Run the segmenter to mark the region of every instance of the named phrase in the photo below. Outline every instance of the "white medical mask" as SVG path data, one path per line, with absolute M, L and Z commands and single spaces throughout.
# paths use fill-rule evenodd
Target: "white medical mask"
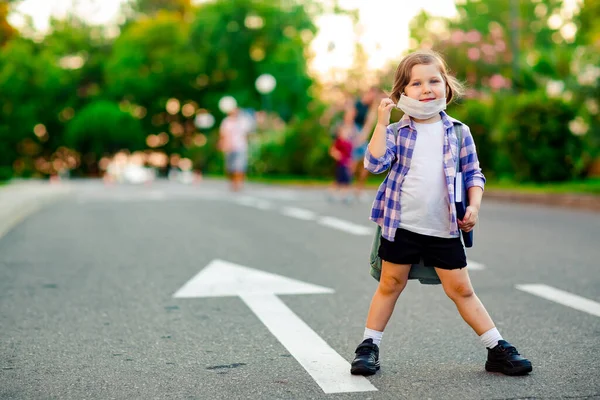
M 441 98 L 425 102 L 420 101 L 401 94 L 400 99 L 397 104 L 397 108 L 401 109 L 405 113 L 414 118 L 424 120 L 428 119 L 438 114 L 442 111 L 446 109 L 446 98 Z

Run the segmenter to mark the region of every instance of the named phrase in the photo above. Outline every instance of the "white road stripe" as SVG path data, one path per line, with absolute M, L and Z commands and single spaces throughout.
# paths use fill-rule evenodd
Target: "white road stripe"
M 467 259 L 467 266 L 468 270 L 481 270 L 485 269 L 485 266 L 483 264 L 475 262 L 475 261 Z
M 268 201 L 248 196 L 243 196 L 245 197 L 240 197 L 235 199 L 234 201 L 239 204 L 242 205 L 257 208 L 263 210 L 267 210 L 272 208 L 272 205 Z
M 350 233 L 356 235 L 369 235 L 373 234 L 374 230 L 369 227 L 352 223 L 347 221 L 332 217 L 321 217 L 318 221 L 319 224 Z
M 542 284 L 525 284 L 521 285 L 516 285 L 517 289 L 527 292 L 557 303 L 600 317 L 600 303 L 596 302 L 574 294 Z
M 284 207 L 281 211 L 282 214 L 291 217 L 296 218 L 302 220 L 315 220 L 317 216 L 315 212 L 309 210 L 293 207 Z

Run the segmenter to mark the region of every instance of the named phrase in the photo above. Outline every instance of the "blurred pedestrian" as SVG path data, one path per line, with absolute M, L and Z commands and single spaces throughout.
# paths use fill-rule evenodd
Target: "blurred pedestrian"
M 353 121 L 349 119 L 348 123 L 343 122 L 337 126 L 336 132 L 336 137 L 333 144 L 330 148 L 329 152 L 331 156 L 335 161 L 335 179 L 330 197 L 332 200 L 339 199 L 347 203 L 351 202 L 349 190 L 352 180 L 350 167 L 352 160 L 351 158 L 353 145 L 352 138 L 356 131 Z
M 226 174 L 231 184 L 231 189 L 236 192 L 241 190 L 246 177 L 248 162 L 248 136 L 252 130 L 252 125 L 248 119 L 242 115 L 236 103 L 221 123 L 219 131 L 219 140 L 218 147 L 224 153 Z
M 363 162 L 369 139 L 377 121 L 377 111 L 380 99 L 384 96 L 380 88 L 373 86 L 354 102 L 355 113 L 354 111 L 354 122 L 358 128 L 358 133 L 353 139 L 353 147 L 351 171 L 354 178 L 354 191 L 355 195 L 358 200 L 364 200 L 363 193 L 364 187 L 369 174 L 368 170 L 364 168 Z
M 396 71 L 391 98 L 382 99 L 378 108 L 378 121 L 365 156 L 364 165 L 371 172 L 376 174 L 391 170 L 380 186 L 371 211 L 371 220 L 380 225 L 382 230 L 378 254 L 382 261 L 381 277 L 369 309 L 362 343 L 357 347 L 351 366 L 351 374 L 372 375 L 379 369 L 379 348 L 384 330 L 393 312 L 396 302 L 406 285 L 411 267 L 422 259 L 426 267 L 434 267 L 446 294 L 455 304 L 461 316 L 479 337 L 487 352 L 486 370 L 511 375 L 523 375 L 532 371 L 532 363 L 520 355 L 515 347 L 503 339 L 482 303 L 475 293 L 469 277 L 465 252 L 460 239 L 460 230 L 470 232 L 476 224 L 486 179 L 480 169 L 474 142 L 468 126 L 444 113 L 447 105 L 464 90 L 459 82 L 448 74 L 445 63 L 439 54 L 431 51 L 418 51 L 407 56 L 401 61 Z M 462 221 L 456 216 L 454 178 L 459 179 L 458 171 L 464 175 L 464 184 L 467 189 L 469 203 Z M 405 113 L 400 122 L 390 125 L 390 112 L 396 105 Z M 458 144 L 458 130 L 462 131 L 462 142 Z M 448 339 L 440 336 L 440 345 Z

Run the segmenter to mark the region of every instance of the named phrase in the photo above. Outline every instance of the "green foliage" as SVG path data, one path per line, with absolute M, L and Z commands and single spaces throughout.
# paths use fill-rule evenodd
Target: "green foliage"
M 494 175 L 496 147 L 493 143 L 492 131 L 494 124 L 495 110 L 491 101 L 467 100 L 464 102 L 450 106 L 449 112 L 451 116 L 459 120 L 469 126 L 472 135 L 477 148 L 477 152 L 481 167 L 488 178 Z
M 329 129 L 321 124 L 320 118 L 325 110 L 313 104 L 309 109 L 310 111 L 292 120 L 285 130 L 281 132 L 266 132 L 266 139 L 259 140 L 260 143 L 254 154 L 255 164 L 251 172 L 261 176 L 273 175 L 286 176 L 293 175 L 297 176 L 304 175 L 315 177 L 324 177 L 331 176 L 334 164 L 328 152 L 332 140 Z
M 5 166 L 0 166 L 0 182 L 9 180 L 10 179 L 13 177 L 13 171 L 11 167 Z
M 107 101 L 97 101 L 88 105 L 68 124 L 65 140 L 67 145 L 83 154 L 85 159 L 96 161 L 106 154 L 113 154 L 121 149 L 138 150 L 143 148 L 145 144 L 145 137 L 140 122 L 128 113 L 121 111 L 118 105 Z
M 262 102 L 260 95 L 255 88 L 255 79 L 263 73 L 269 73 L 277 79 L 277 87 L 270 97 L 273 109 L 288 122 L 294 114 L 305 109 L 310 99 L 309 90 L 313 81 L 308 75 L 306 50 L 308 42 L 305 38 L 314 36 L 316 30 L 311 17 L 302 3 L 294 3 L 287 1 L 238 0 L 234 2 L 227 0 L 217 0 L 200 7 L 191 28 L 191 39 L 196 50 L 205 60 L 210 60 L 201 78 L 202 86 L 211 90 L 201 94 L 202 104 L 206 104 L 207 108 L 215 109 L 218 101 L 224 94 L 232 95 L 242 107 L 260 108 Z
M 508 151 L 517 180 L 538 182 L 551 181 L 563 181 L 579 177 L 584 169 L 582 157 L 584 146 L 582 138 L 571 133 L 569 123 L 574 119 L 576 114 L 573 106 L 559 99 L 549 99 L 539 93 L 517 96 L 515 103 L 506 113 L 502 130 L 502 143 Z
M 203 68 L 204 60 L 195 54 L 188 40 L 188 26 L 176 15 L 164 12 L 151 19 L 142 19 L 129 26 L 115 41 L 110 57 L 106 60 L 105 75 L 108 93 L 112 97 L 119 100 L 124 98 L 134 103 L 145 106 L 151 111 L 164 111 L 164 106 L 168 97 L 187 98 L 194 96 L 195 92 L 192 87 L 196 77 Z
M 132 0 L 129 1 L 131 10 L 135 13 L 150 15 L 154 15 L 159 12 L 166 10 L 184 14 L 191 9 L 191 0 Z

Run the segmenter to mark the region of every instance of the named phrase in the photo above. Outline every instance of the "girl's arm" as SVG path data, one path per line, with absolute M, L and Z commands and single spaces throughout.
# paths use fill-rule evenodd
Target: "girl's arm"
M 386 152 L 387 146 L 386 134 L 387 130 L 387 125 L 383 125 L 378 122 L 376 126 L 370 141 L 368 145 L 368 149 L 371 155 L 376 158 L 380 158 L 384 156 Z
M 395 145 L 394 134 L 389 126 L 391 111 L 395 105 L 393 101 L 388 98 L 382 99 L 378 108 L 378 118 L 376 127 L 367 148 L 364 160 L 364 167 L 371 172 L 376 174 L 383 172 L 389 168 L 395 156 Z
M 395 149 L 395 135 L 393 131 L 393 125 L 389 125 L 385 130 L 382 136 L 384 137 L 385 145 L 383 155 L 379 157 L 374 156 L 371 151 L 371 143 L 369 145 L 365 153 L 364 162 L 364 167 L 372 173 L 377 174 L 384 172 L 388 169 L 394 160 L 396 152 Z M 374 133 L 371 142 L 376 137 L 376 133 Z

